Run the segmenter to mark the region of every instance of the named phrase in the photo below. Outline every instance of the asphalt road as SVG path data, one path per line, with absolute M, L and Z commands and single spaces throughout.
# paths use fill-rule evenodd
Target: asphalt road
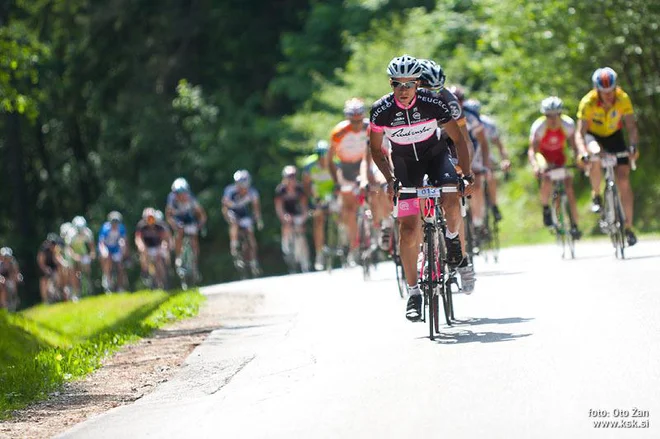
M 627 252 L 627 261 L 616 260 L 608 243 L 578 245 L 576 261 L 562 261 L 554 246 L 506 249 L 496 265 L 478 260 L 478 281 L 474 295 L 455 295 L 457 326 L 443 328 L 441 337 L 430 342 L 426 324 L 405 321 L 405 302 L 397 295 L 393 266 L 383 262 L 371 282 L 362 281 L 360 269 L 264 279 L 205 288 L 205 294 L 256 294 L 261 298 L 257 312 L 228 322 L 193 352 L 177 377 L 134 404 L 112 410 L 75 427 L 62 438 L 402 438 L 407 437 L 504 438 L 659 438 L 660 430 L 660 241 L 643 241 Z M 640 426 L 647 420 L 650 428 L 595 428 L 595 421 L 618 421 Z

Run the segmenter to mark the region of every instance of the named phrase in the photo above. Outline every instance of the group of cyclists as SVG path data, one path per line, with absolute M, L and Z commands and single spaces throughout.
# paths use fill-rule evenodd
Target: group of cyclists
M 394 245 L 392 237 L 399 236 L 398 251 L 408 288 L 407 319 L 417 321 L 423 316 L 417 264 L 422 238 L 419 200 L 414 193 L 397 193 L 400 187 L 445 186 L 461 187 L 461 191 L 443 194 L 442 207 L 446 223 L 444 240 L 447 264 L 459 274 L 463 292 L 472 293 L 476 279 L 466 239 L 466 226 L 460 207 L 468 197 L 475 234 L 484 227 L 488 208 L 495 221 L 503 219 L 497 201 L 496 169 L 508 173 L 511 163 L 493 118 L 482 114 L 480 102 L 467 98 L 461 86 L 445 86 L 446 75 L 438 63 L 405 55 L 392 59 L 386 69 L 392 91 L 374 102 L 368 111 L 363 99 L 351 98 L 344 104 L 344 119 L 330 130 L 329 140 L 318 140 L 313 154 L 282 170 L 282 179 L 274 191 L 275 213 L 281 225 L 282 252 L 285 259 L 295 256 L 301 272 L 325 269 L 326 228 L 330 212 L 336 213 L 349 267 L 356 264 L 358 257 L 358 210 L 363 203 L 369 203 L 376 245 L 387 253 Z M 527 159 L 539 181 L 544 226 L 552 226 L 549 203 L 552 185 L 546 171 L 567 165 L 566 144 L 570 145 L 576 166 L 588 172 L 592 188 L 592 212 L 601 212 L 599 152 L 629 152 L 629 157 L 617 158 L 616 178 L 625 212 L 627 245 L 634 245 L 637 239 L 632 229 L 633 196 L 629 180 L 630 161 L 637 158 L 638 133 L 630 98 L 617 84 L 617 74 L 609 67 L 597 69 L 592 76 L 593 88 L 580 102 L 576 123 L 565 114 L 562 99 L 553 95 L 540 102 L 541 115 L 531 126 Z M 39 250 L 38 263 L 42 273 L 40 287 L 42 300 L 47 303 L 49 284 L 52 280 L 70 298 L 80 297 L 82 279 L 90 274 L 90 264 L 98 255 L 103 273 L 102 286 L 105 291 L 126 289 L 125 263 L 130 253 L 121 213 L 112 211 L 98 233 L 98 244 L 82 215 L 61 226 L 59 235 L 50 233 Z M 176 267 L 180 266 L 183 236 L 190 236 L 195 260 L 199 257 L 198 230 L 207 222 L 206 214 L 183 177 L 175 179 L 167 199 L 165 213 L 147 206 L 134 232 L 143 277 L 148 275 L 151 263 L 155 261 L 156 279 L 164 279 L 174 250 Z M 229 225 L 230 253 L 257 277 L 261 273 L 254 230 L 264 226 L 259 195 L 247 170 L 241 168 L 233 174 L 233 183 L 225 188 L 222 199 L 222 213 Z M 16 284 L 21 281 L 20 271 L 9 247 L 0 249 L 0 306 L 7 307 Z M 576 240 L 581 237 L 571 174 L 564 179 L 571 210 L 571 233 Z M 305 225 L 309 217 L 313 218 L 313 265 L 305 236 Z M 111 286 L 112 267 L 117 267 L 116 282 Z M 499 163 L 494 162 L 493 145 L 499 151 Z M 630 142 L 626 143 L 622 129 L 625 125 Z M 397 203 L 396 220 L 393 214 L 394 199 Z
M 276 214 L 282 226 L 282 251 L 285 256 L 293 252 L 290 235 L 303 236 L 306 218 L 312 216 L 316 271 L 324 268 L 325 223 L 331 206 L 339 210 L 338 222 L 348 249 L 348 263 L 354 266 L 358 250 L 357 214 L 360 203 L 368 200 L 380 247 L 386 251 L 392 246 L 393 227 L 398 227 L 400 257 L 408 287 L 407 319 L 415 322 L 421 318 L 422 297 L 418 282 L 418 259 L 422 237 L 419 199 L 413 194 L 398 194 L 399 187 L 454 186 L 461 184 L 462 192 L 443 194 L 442 207 L 446 221 L 445 241 L 447 263 L 459 273 L 463 292 L 471 294 L 476 280 L 465 238 L 466 230 L 460 207 L 463 197 L 469 197 L 472 222 L 477 234 L 484 225 L 487 208 L 496 222 L 503 219 L 497 201 L 496 171 L 509 172 L 511 162 L 493 119 L 481 113 L 480 102 L 467 98 L 461 86 L 445 86 L 446 76 L 441 66 L 433 61 L 404 55 L 392 59 L 387 68 L 391 92 L 373 103 L 368 114 L 364 102 L 358 98 L 349 99 L 344 106 L 344 119 L 330 131 L 329 141 L 318 140 L 314 153 L 301 162 L 301 172 L 293 165 L 286 166 L 275 192 Z M 597 155 L 600 150 L 611 153 L 630 151 L 630 158 L 619 158 L 615 173 L 625 211 L 627 245 L 635 245 L 636 237 L 632 229 L 632 193 L 629 182 L 630 160 L 637 157 L 637 129 L 629 96 L 617 85 L 617 74 L 609 66 L 595 71 L 592 78 L 593 89 L 580 101 L 577 124 L 565 114 L 562 99 L 552 95 L 541 102 L 541 116 L 531 126 L 528 155 L 531 166 L 539 181 L 544 226 L 552 226 L 549 203 L 552 187 L 546 171 L 566 164 L 566 144 L 570 145 L 577 166 L 589 173 L 592 189 L 592 212 L 599 213 L 601 209 L 601 173 Z M 234 176 L 235 184 L 227 188 L 223 202 L 230 227 L 232 253 L 237 250 L 236 231 L 245 224 L 254 243 L 251 263 L 256 268 L 256 243 L 251 227 L 250 204 L 260 224 L 259 195 L 250 185 L 249 172 L 240 169 Z M 573 218 L 570 232 L 576 240 L 581 237 L 572 179 L 569 173 L 565 181 Z M 391 217 L 394 197 L 398 201 L 396 221 Z M 303 272 L 312 268 L 308 261 L 300 265 Z M 499 163 L 495 164 L 494 147 L 499 151 Z M 625 141 L 622 130 L 625 125 L 630 142 Z
M 78 216 L 60 226 L 59 233 L 49 233 L 39 249 L 36 260 L 41 273 L 39 286 L 42 302 L 47 303 L 59 300 L 77 300 L 82 296 L 92 294 L 91 265 L 98 258 L 102 272 L 101 286 L 106 293 L 126 291 L 129 287 L 126 269 L 131 257 L 127 231 L 121 212 L 111 211 L 100 228 L 96 239 L 84 216 Z M 140 262 L 141 276 L 146 286 L 164 288 L 167 284 L 168 268 L 171 264 L 171 252 L 175 255 L 174 266 L 178 268 L 181 264 L 182 243 L 184 235 L 189 236 L 195 263 L 199 255 L 198 232 L 207 220 L 205 211 L 193 194 L 187 181 L 183 178 L 177 178 L 172 185 L 165 207 L 165 213 L 153 207 L 144 208 L 141 218 L 135 227 L 134 242 Z M 16 262 L 5 261 L 4 255 L 12 256 L 11 249 L 2 248 L 2 267 L 17 266 Z M 7 295 L 3 293 L 0 297 L 0 305 L 5 306 Z

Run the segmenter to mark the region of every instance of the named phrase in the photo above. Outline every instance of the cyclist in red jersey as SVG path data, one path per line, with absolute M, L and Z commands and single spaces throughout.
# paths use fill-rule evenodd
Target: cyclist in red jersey
M 563 101 L 554 95 L 543 100 L 541 104 L 541 111 L 543 115 L 536 120 L 531 127 L 529 141 L 528 158 L 537 178 L 541 178 L 540 198 L 543 209 L 543 222 L 545 226 L 552 226 L 553 224 L 549 202 L 552 191 L 552 183 L 549 177 L 544 175 L 545 168 L 560 168 L 566 165 L 566 157 L 564 151 L 567 140 L 576 158 L 579 154 L 574 140 L 575 124 L 571 118 L 562 114 L 563 108 Z M 571 233 L 576 240 L 582 236 L 578 226 L 578 215 L 573 187 L 572 175 L 567 175 L 565 182 L 565 187 L 572 215 L 575 223 L 571 225 Z M 545 167 L 537 158 L 538 153 L 546 163 Z M 578 159 L 577 163 L 581 163 Z

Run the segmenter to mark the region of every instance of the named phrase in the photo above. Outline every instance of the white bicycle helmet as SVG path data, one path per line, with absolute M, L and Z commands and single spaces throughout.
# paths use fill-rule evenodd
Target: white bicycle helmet
M 402 55 L 402 56 L 393 58 L 390 62 L 387 68 L 387 73 L 391 79 L 402 78 L 418 78 L 422 75 L 423 69 L 419 61 L 415 58 L 406 54 Z
M 429 87 L 435 89 L 437 88 L 442 89 L 444 86 L 446 80 L 446 76 L 441 66 L 432 60 L 424 59 L 419 60 L 422 67 L 422 73 L 420 79 Z
M 351 98 L 345 102 L 344 109 L 343 111 L 345 116 L 348 117 L 359 115 L 363 115 L 366 110 L 364 102 L 358 98 Z
M 72 223 L 73 227 L 80 231 L 81 230 L 86 228 L 87 227 L 87 223 L 86 219 L 82 216 L 77 216 L 73 218 Z
M 8 247 L 4 247 L 0 249 L 0 256 L 5 257 L 12 257 L 13 255 L 12 249 Z
M 244 169 L 240 169 L 235 172 L 233 176 L 234 180 L 234 181 L 237 185 L 245 187 L 249 187 L 251 184 L 251 177 L 250 173 L 246 170 Z
M 293 165 L 288 165 L 283 168 L 282 173 L 282 177 L 285 178 L 289 177 L 294 176 L 297 174 L 297 168 Z
M 189 185 L 186 179 L 185 178 L 179 177 L 179 178 L 175 179 L 171 187 L 172 192 L 178 193 L 183 192 L 188 192 L 190 189 Z
M 563 111 L 563 101 L 559 97 L 555 96 L 551 96 L 544 99 L 541 103 L 540 111 L 544 114 L 551 112 L 559 113 Z

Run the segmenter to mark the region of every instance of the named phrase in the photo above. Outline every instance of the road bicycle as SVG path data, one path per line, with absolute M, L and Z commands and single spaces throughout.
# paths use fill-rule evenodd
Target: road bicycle
M 483 182 L 484 200 L 485 209 L 483 226 L 475 229 L 476 239 L 478 243 L 479 252 L 487 263 L 491 259 L 496 263 L 498 262 L 500 249 L 499 228 L 499 223 L 496 219 L 492 211 L 494 205 L 491 199 L 489 189 L 488 180 L 484 174 Z
M 567 168 L 575 166 L 565 166 L 547 170 L 543 173 L 551 180 L 553 187 L 552 199 L 550 207 L 552 222 L 551 229 L 555 235 L 557 243 L 561 250 L 561 255 L 562 259 L 569 257 L 575 259 L 575 237 L 572 231 L 575 226 L 575 220 L 572 215 L 568 198 L 565 186 L 565 181 L 570 175 Z
M 176 267 L 176 272 L 180 280 L 181 288 L 186 291 L 189 287 L 194 287 L 200 283 L 201 279 L 198 268 L 198 262 L 193 249 L 192 242 L 193 236 L 197 234 L 198 228 L 196 224 L 183 225 L 183 232 L 182 247 L 180 259 L 180 265 Z
M 251 276 L 255 277 L 259 275 L 259 272 L 250 267 L 250 262 L 254 257 L 256 252 L 252 245 L 249 235 L 249 229 L 246 227 L 242 227 L 239 223 L 238 232 L 238 248 L 233 258 L 233 263 L 239 274 L 241 281 L 250 278 Z
M 439 302 L 442 300 L 446 325 L 452 325 L 454 316 L 453 301 L 452 294 L 458 290 L 458 284 L 455 270 L 450 270 L 446 261 L 447 252 L 444 238 L 446 230 L 446 221 L 442 212 L 441 203 L 442 194 L 462 192 L 457 186 L 445 186 L 439 187 L 427 186 L 419 188 L 402 187 L 398 189 L 398 194 L 415 194 L 420 200 L 420 210 L 423 221 L 423 230 L 422 257 L 419 282 L 423 295 L 424 304 L 423 321 L 429 321 L 429 339 L 434 340 L 435 334 L 439 332 Z M 462 214 L 465 215 L 465 206 L 463 201 L 461 205 Z
M 283 237 L 282 249 L 285 262 L 288 268 L 290 274 L 297 273 L 299 268 L 301 272 L 305 273 L 310 271 L 310 265 L 309 250 L 303 226 L 307 217 L 299 216 L 289 216 L 288 220 L 291 225 L 291 231 L 286 238 Z
M 328 204 L 325 226 L 326 227 L 324 252 L 325 266 L 328 273 L 332 272 L 335 262 L 339 260 L 339 266 L 343 268 L 347 266 L 347 251 L 348 247 L 346 241 L 346 235 L 343 224 L 341 224 L 340 217 L 341 206 L 337 197 L 333 197 Z
M 358 207 L 357 218 L 358 234 L 357 234 L 359 254 L 360 263 L 362 267 L 364 280 L 370 279 L 371 273 L 371 267 L 376 265 L 375 256 L 375 250 L 374 237 L 375 237 L 372 212 L 368 204 L 368 190 L 365 188 L 358 196 Z
M 615 168 L 617 164 L 617 159 L 631 156 L 629 152 L 607 153 L 601 152 L 594 155 L 599 158 L 601 167 L 605 170 L 605 186 L 603 198 L 603 205 L 601 217 L 599 221 L 599 226 L 602 232 L 609 235 L 615 250 L 615 257 L 619 259 L 625 259 L 626 236 L 625 231 L 625 212 L 621 201 L 620 194 L 615 177 Z M 631 169 L 635 169 L 634 161 L 631 161 Z

